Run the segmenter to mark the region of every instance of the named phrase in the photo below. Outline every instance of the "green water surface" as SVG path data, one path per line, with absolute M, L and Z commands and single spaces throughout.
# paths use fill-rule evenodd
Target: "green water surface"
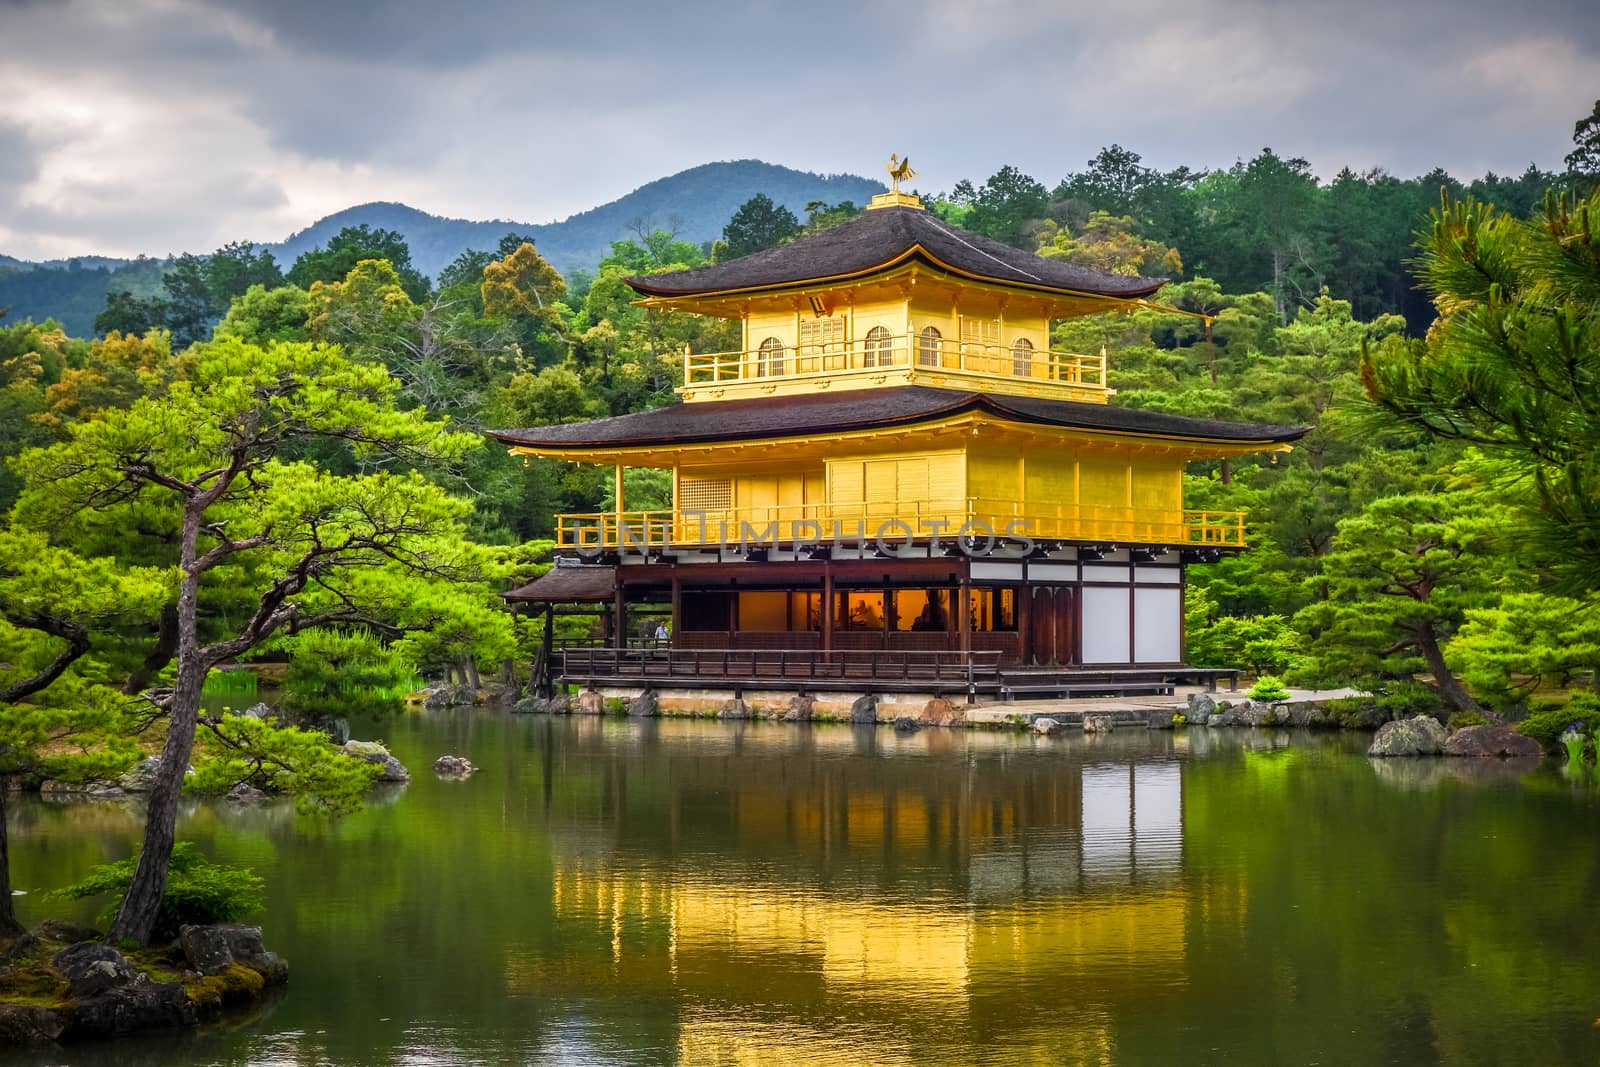
M 193 803 L 179 831 L 217 859 L 251 865 L 267 879 L 266 942 L 291 961 L 290 987 L 258 1017 L 209 1032 L 13 1054 L 14 1062 L 45 1064 L 413 1065 L 454 1064 L 1592 1064 L 1600 1055 L 1600 791 L 1591 777 L 1484 761 L 1369 761 L 1362 736 L 1199 730 L 1048 739 L 1007 732 L 930 730 L 904 737 L 884 728 L 517 717 L 481 710 L 357 723 L 356 736 L 384 738 L 416 777 L 353 816 L 329 823 L 280 804 Z M 12 858 L 23 918 L 94 914 L 93 906 L 44 902 L 40 894 L 132 849 L 140 827 L 130 802 L 49 803 L 30 796 L 13 805 Z M 445 752 L 466 755 L 482 769 L 468 781 L 440 781 L 427 768 Z

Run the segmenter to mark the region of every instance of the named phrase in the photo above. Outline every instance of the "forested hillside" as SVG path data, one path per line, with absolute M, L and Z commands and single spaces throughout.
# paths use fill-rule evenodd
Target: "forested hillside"
M 335 212 L 279 243 L 263 245 L 284 267 L 347 227 L 394 231 L 404 238 L 417 271 L 433 279 L 462 252 L 492 250 L 503 235 L 511 230 L 535 239 L 542 254 L 562 272 L 592 271 L 616 240 L 661 229 L 701 246 L 714 240 L 738 206 L 759 193 L 801 215 L 813 201 L 862 203 L 884 187 L 881 182 L 850 175 L 820 175 L 753 160 L 709 163 L 649 183 L 616 200 L 551 224 L 442 218 L 399 203 L 370 203 Z M 55 318 L 73 334 L 89 335 L 109 293 L 125 290 L 137 297 L 152 297 L 161 290 L 161 273 L 171 260 L 118 260 L 95 256 L 33 265 L 0 254 L 0 308 L 9 308 L 10 320 Z

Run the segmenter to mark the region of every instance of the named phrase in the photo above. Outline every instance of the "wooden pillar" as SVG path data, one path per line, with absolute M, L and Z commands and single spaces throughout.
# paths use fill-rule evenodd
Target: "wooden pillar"
M 614 469 L 614 491 L 615 503 L 616 543 L 619 548 L 624 545 L 622 527 L 625 508 L 624 491 L 624 466 L 619 462 Z
M 958 584 L 957 599 L 959 607 L 958 622 L 958 633 L 959 651 L 966 655 L 972 651 L 971 631 L 971 599 L 972 587 L 970 581 L 970 572 L 968 564 L 962 561 Z
M 669 647 L 678 647 L 679 643 L 678 638 L 682 626 L 681 611 L 681 581 L 674 568 L 671 580 L 671 632 L 669 636 Z
M 831 559 L 824 562 L 824 568 L 822 592 L 822 651 L 831 651 L 833 647 L 834 621 L 834 591 Z
M 1023 665 L 1028 665 L 1031 661 L 1033 590 L 1031 582 L 1026 578 L 1016 592 L 1017 601 L 1015 606 L 1016 610 L 1018 649 L 1018 662 Z M 1024 570 L 1025 577 L 1028 571 Z
M 626 648 L 628 643 L 628 627 L 624 584 L 619 573 L 614 586 L 615 639 L 614 646 L 620 648 Z
M 542 660 L 544 665 L 543 675 L 533 681 L 539 693 L 547 698 L 553 695 L 553 679 L 556 673 L 554 660 L 555 652 L 553 645 L 554 616 L 555 608 L 554 602 L 547 602 L 545 612 L 543 641 L 544 645 Z

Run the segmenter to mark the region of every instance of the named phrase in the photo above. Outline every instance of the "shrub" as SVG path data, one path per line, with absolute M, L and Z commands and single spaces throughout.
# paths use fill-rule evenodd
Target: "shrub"
M 1516 731 L 1539 741 L 1546 750 L 1553 751 L 1558 748 L 1560 735 L 1572 724 L 1580 721 L 1578 714 L 1569 706 L 1553 706 L 1541 703 L 1533 713 L 1515 726 Z
M 1384 721 L 1414 717 L 1418 715 L 1433 715 L 1441 709 L 1441 700 L 1433 688 L 1423 683 L 1407 680 L 1395 680 L 1387 684 L 1375 703 L 1384 716 Z
M 1252 700 L 1263 702 L 1273 702 L 1286 700 L 1290 696 L 1281 679 L 1270 675 L 1264 675 L 1257 679 L 1253 687 L 1247 692 L 1247 696 Z
M 1475 712 L 1458 712 L 1449 718 L 1448 727 L 1452 732 L 1469 727 L 1488 725 L 1488 720 L 1483 716 Z
M 237 921 L 261 909 L 264 883 L 251 869 L 211 863 L 199 853 L 191 842 L 178 842 L 173 849 L 166 892 L 160 909 L 154 935 L 161 938 L 176 937 L 181 926 L 191 924 L 210 924 Z M 100 917 L 102 922 L 109 922 L 132 881 L 138 855 L 127 859 L 97 866 L 82 881 L 52 892 L 51 897 L 77 899 L 106 894 L 116 894 Z
M 1375 729 L 1387 720 L 1387 716 L 1379 708 L 1376 701 L 1367 697 L 1346 697 L 1330 700 L 1328 704 L 1328 714 L 1342 729 Z

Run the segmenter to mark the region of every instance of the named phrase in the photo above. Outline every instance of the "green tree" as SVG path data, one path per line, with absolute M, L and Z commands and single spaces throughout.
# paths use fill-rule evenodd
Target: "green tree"
M 174 346 L 180 350 L 208 337 L 214 320 L 218 317 L 221 307 L 213 298 L 205 261 L 188 254 L 178 257 L 171 269 L 163 273 L 163 289 L 166 295 L 166 324 L 171 331 Z
M 308 443 L 332 442 L 362 457 L 390 457 L 406 465 L 455 462 L 479 442 L 394 405 L 398 385 L 383 367 L 352 362 L 335 347 L 278 343 L 262 349 L 230 338 L 200 347 L 193 371 L 158 402 L 146 399 L 74 426 L 67 442 L 26 453 L 16 462 L 29 485 L 17 507 L 17 519 L 31 528 L 60 531 L 87 524 L 113 526 L 145 507 L 174 517 L 179 570 L 175 681 L 145 695 L 168 722 L 137 871 L 110 931 L 114 939 L 148 940 L 157 919 L 173 844 L 179 793 L 197 733 L 201 687 L 210 668 L 246 653 L 279 632 L 365 621 L 368 594 L 385 587 L 384 577 L 421 573 L 438 578 L 439 596 L 449 596 L 448 578 L 474 558 L 462 535 L 467 506 L 415 473 L 375 473 L 342 477 L 282 458 Z M 213 571 L 254 597 L 254 606 L 220 638 L 201 644 L 201 583 Z
M 119 774 L 138 754 L 125 698 L 78 669 L 93 650 L 95 631 L 117 615 L 151 616 L 170 591 L 176 576 L 156 570 L 120 567 L 109 558 L 85 559 L 51 544 L 44 534 L 21 529 L 0 529 L 0 776 L 36 775 L 75 780 Z M 12 905 L 5 824 L 5 790 L 0 788 L 0 935 L 19 932 Z
M 286 285 L 270 289 L 258 284 L 249 287 L 242 295 L 235 297 L 212 335 L 217 338 L 233 338 L 257 345 L 265 345 L 275 341 L 306 340 L 309 311 L 308 293 L 296 286 Z
M 168 304 L 160 298 L 139 298 L 126 291 L 115 291 L 107 294 L 104 309 L 94 317 L 94 329 L 97 334 L 104 335 L 115 331 L 125 334 L 142 335 L 153 329 L 164 327 L 167 321 Z
M 363 260 L 385 260 L 393 268 L 402 289 L 414 302 L 425 299 L 429 290 L 428 280 L 414 268 L 407 242 L 399 232 L 382 228 L 374 230 L 364 225 L 343 228 L 323 246 L 311 250 L 298 257 L 286 275 L 288 281 L 309 291 L 315 282 L 340 283 Z
M 1316 585 L 1324 598 L 1302 610 L 1296 622 L 1310 637 L 1308 646 L 1317 661 L 1311 669 L 1323 678 L 1366 681 L 1407 677 L 1419 670 L 1428 670 L 1444 703 L 1455 711 L 1482 711 L 1446 662 L 1442 648 L 1464 620 L 1466 609 L 1492 603 L 1501 569 L 1488 561 L 1505 521 L 1481 491 L 1457 490 L 1382 498 L 1341 523 Z
M 792 239 L 802 231 L 799 220 L 787 207 L 775 204 L 766 194 L 758 193 L 739 207 L 722 230 L 722 240 L 718 246 L 721 260 L 737 258 L 776 246 Z
M 1600 590 L 1600 406 L 1594 402 L 1600 387 L 1600 195 L 1598 191 L 1577 207 L 1552 196 L 1541 219 L 1524 222 L 1472 201 L 1448 203 L 1435 215 L 1432 231 L 1422 242 L 1421 271 L 1441 317 L 1424 341 L 1396 341 L 1368 350 L 1362 371 L 1368 394 L 1392 413 L 1438 438 L 1477 444 L 1506 459 L 1530 484 L 1538 505 L 1532 527 L 1566 592 Z
M 972 200 L 964 225 L 973 231 L 1014 246 L 1031 250 L 1038 243 L 1034 238 L 1035 227 L 1047 217 L 1049 193 L 1041 183 L 1010 165 L 1005 165 L 972 194 Z
M 205 265 L 205 278 L 214 308 L 223 308 L 255 286 L 270 290 L 284 286 L 285 278 L 271 251 L 248 241 L 229 242 L 211 254 Z
M 1574 147 L 1564 160 L 1576 188 L 1581 193 L 1595 191 L 1600 185 L 1600 100 L 1597 100 L 1591 113 L 1575 123 L 1572 140 Z
M 1532 592 L 1508 593 L 1495 607 L 1468 609 L 1465 623 L 1446 649 L 1446 658 L 1470 687 L 1498 703 L 1509 703 L 1517 693 L 1531 693 L 1544 686 L 1567 686 L 1587 672 L 1590 684 L 1600 695 L 1600 607 L 1594 603 Z

